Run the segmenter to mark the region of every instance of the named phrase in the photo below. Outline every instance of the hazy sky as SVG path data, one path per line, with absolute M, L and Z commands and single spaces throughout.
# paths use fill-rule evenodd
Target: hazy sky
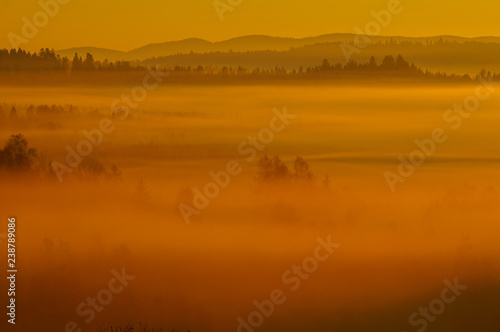
M 63 0 L 69 2 L 62 6 L 55 17 L 50 17 L 47 25 L 40 28 L 37 34 L 21 47 L 30 50 L 37 50 L 42 47 L 60 49 L 78 46 L 92 46 L 123 50 L 128 50 L 152 43 L 195 37 L 216 41 L 249 34 L 262 34 L 287 37 L 304 37 L 336 32 L 354 32 L 355 25 L 363 28 L 372 18 L 369 11 L 386 9 L 388 0 L 244 0 L 230 12 L 225 13 L 225 20 L 221 21 L 213 5 L 213 0 L 75 0 Z M 444 34 L 460 35 L 468 37 L 500 34 L 497 16 L 500 11 L 500 0 L 401 0 L 403 13 L 393 16 L 391 23 L 381 31 L 380 35 L 426 36 Z M 12 48 L 7 35 L 11 32 L 21 35 L 23 16 L 33 22 L 33 15 L 42 9 L 37 0 L 2 0 L 2 11 L 0 48 Z M 220 0 L 226 3 L 239 0 Z M 42 3 L 56 0 L 41 0 Z

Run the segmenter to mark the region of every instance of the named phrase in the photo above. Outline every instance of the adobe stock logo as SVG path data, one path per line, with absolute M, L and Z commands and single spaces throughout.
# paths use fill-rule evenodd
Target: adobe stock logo
M 76 309 L 76 313 L 81 317 L 85 317 L 84 322 L 88 324 L 92 323 L 96 317 L 96 315 L 104 310 L 106 306 L 110 305 L 114 298 L 114 296 L 120 293 L 129 285 L 129 281 L 133 281 L 136 277 L 132 275 L 128 275 L 123 267 L 120 274 L 116 269 L 111 271 L 113 276 L 109 281 L 106 287 L 97 292 L 96 297 L 87 297 L 86 301 L 79 304 Z M 68 321 L 65 325 L 64 332 L 82 332 L 82 328 L 74 321 Z
M 206 209 L 212 200 L 216 198 L 221 192 L 229 186 L 232 178 L 242 173 L 243 169 L 243 165 L 239 162 L 235 160 L 231 160 L 226 163 L 226 167 L 222 170 L 218 172 L 209 172 L 210 179 L 201 189 L 193 188 L 192 193 L 192 204 L 179 203 L 178 208 L 186 224 L 190 224 L 192 215 L 199 216 L 202 210 Z M 258 152 L 263 151 L 266 147 L 274 141 L 276 134 L 283 132 L 285 129 L 297 115 L 287 113 L 286 105 L 281 112 L 277 109 L 273 109 L 274 116 L 271 119 L 268 126 L 261 129 L 256 136 L 250 136 L 239 144 L 237 150 L 241 156 L 249 156 L 245 159 L 248 163 L 252 162 L 257 158 Z
M 366 23 L 364 30 L 357 26 L 353 27 L 356 34 L 353 41 L 350 43 L 341 43 L 340 47 L 348 63 L 352 55 L 362 53 L 360 51 L 372 43 L 372 37 L 380 35 L 383 29 L 388 27 L 391 23 L 394 16 L 400 15 L 403 11 L 404 7 L 400 0 L 389 0 L 387 3 L 386 8 L 377 12 L 372 10 L 370 13 L 374 19 Z
M 414 141 L 417 148 L 410 153 L 406 159 L 403 155 L 398 156 L 399 164 L 397 168 L 397 172 L 385 171 L 384 177 L 390 189 L 393 194 L 396 190 L 397 183 L 403 183 L 411 176 L 415 173 L 417 167 L 421 165 L 436 152 L 438 145 L 445 143 L 448 139 L 445 129 L 439 127 L 433 129 L 429 138 Z M 477 80 L 481 83 L 476 86 L 474 93 L 467 96 L 462 103 L 455 103 L 453 107 L 444 112 L 442 118 L 444 122 L 451 125 L 451 129 L 455 131 L 461 128 L 464 120 L 470 118 L 474 112 L 480 108 L 481 103 L 490 98 L 496 90 L 495 87 L 500 85 L 500 83 L 495 82 L 490 78 L 487 79 L 480 76 Z
M 85 157 L 87 157 L 92 153 L 94 148 L 100 145 L 104 139 L 104 134 L 112 134 L 117 127 L 111 118 L 105 117 L 99 123 L 98 127 L 88 131 L 83 129 L 82 133 L 85 138 L 79 141 L 75 149 L 69 145 L 66 146 L 67 156 L 66 154 L 65 164 L 55 161 L 50 164 L 60 183 L 63 181 L 63 175 L 72 173 L 81 163 Z M 122 94 L 121 97 L 114 100 L 111 105 L 111 110 L 118 119 L 125 120 L 130 116 L 130 109 L 136 109 L 141 101 L 142 103 L 147 97 L 149 92 L 155 89 L 163 82 L 163 78 L 169 76 L 169 72 L 162 72 L 157 64 L 156 72 L 149 67 L 147 67 L 148 74 L 143 78 L 142 85 L 138 85 L 131 89 L 130 94 Z
M 224 16 L 226 12 L 233 12 L 235 8 L 236 8 L 242 4 L 243 0 L 228 0 L 224 1 L 220 0 L 214 0 L 213 3 L 214 8 L 221 21 L 224 21 Z
M 49 23 L 50 19 L 55 17 L 59 13 L 60 5 L 67 5 L 71 0 L 39 0 L 38 4 L 41 9 L 34 14 L 31 20 L 24 16 L 22 19 L 23 25 L 21 29 L 21 35 L 17 34 L 13 32 L 9 32 L 7 36 L 11 44 L 13 49 L 17 49 L 22 44 L 27 44 L 31 39 L 35 38 L 39 31 L 39 29 L 45 27 Z
M 448 306 L 455 302 L 460 295 L 468 288 L 468 286 L 459 284 L 458 278 L 455 278 L 453 283 L 446 279 L 444 283 L 446 287 L 442 289 L 440 296 L 434 299 L 426 306 L 419 308 L 418 312 L 415 312 L 410 315 L 409 320 L 410 325 L 417 328 L 417 332 L 425 332 L 429 326 L 429 324 L 435 322 L 439 316 L 443 314 Z
M 255 309 L 247 315 L 237 317 L 238 325 L 235 332 L 254 332 L 265 323 L 266 320 L 270 318 L 278 307 L 278 306 L 283 305 L 292 294 L 299 289 L 303 282 L 310 279 L 311 275 L 318 270 L 320 263 L 325 262 L 335 251 L 334 249 L 340 248 L 341 244 L 332 242 L 330 234 L 326 239 L 319 237 L 316 239 L 317 243 L 312 255 L 304 258 L 300 264 L 295 264 L 289 269 L 284 272 L 281 279 L 283 283 L 286 287 L 277 288 L 271 291 L 269 297 L 261 301 L 253 301 Z

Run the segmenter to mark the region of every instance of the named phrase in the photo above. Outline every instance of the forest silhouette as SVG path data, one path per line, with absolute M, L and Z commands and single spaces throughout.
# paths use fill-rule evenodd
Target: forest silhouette
M 289 80 L 293 81 L 302 80 L 306 81 L 317 80 L 323 81 L 364 80 L 390 81 L 394 80 L 419 81 L 470 82 L 480 77 L 495 80 L 499 78 L 500 74 L 488 72 L 484 69 L 474 76 L 424 70 L 405 60 L 401 54 L 397 56 L 386 55 L 379 64 L 373 55 L 366 63 L 359 63 L 353 60 L 344 64 L 340 63 L 332 64 L 326 59 L 316 66 L 304 68 L 303 66 L 291 70 L 277 66 L 271 69 L 235 67 L 227 66 L 218 67 L 209 65 L 163 67 L 163 71 L 171 73 L 167 83 L 189 83 L 206 84 L 226 82 L 245 82 Z M 86 81 L 92 73 L 98 73 L 103 82 L 107 81 L 112 82 L 121 81 L 124 76 L 130 78 L 135 76 L 137 72 L 145 72 L 147 66 L 133 62 L 121 61 L 111 62 L 107 60 L 101 61 L 95 60 L 92 54 L 88 53 L 84 58 L 76 53 L 71 61 L 66 57 L 60 57 L 53 49 L 42 49 L 37 53 L 32 53 L 21 50 L 0 50 L 0 73 L 9 74 L 21 72 L 25 73 L 31 78 L 50 73 L 61 73 L 61 75 L 47 76 L 48 81 L 60 79 L 72 82 Z M 5 77 L 5 83 L 19 78 L 15 75 Z

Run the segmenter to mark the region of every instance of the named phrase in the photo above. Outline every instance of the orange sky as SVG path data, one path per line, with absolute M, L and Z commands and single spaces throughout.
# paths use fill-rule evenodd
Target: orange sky
M 43 46 L 58 49 L 81 46 L 93 46 L 121 50 L 128 50 L 152 43 L 195 37 L 216 41 L 249 34 L 262 34 L 289 37 L 304 37 L 336 32 L 354 32 L 354 26 L 363 27 L 372 18 L 369 11 L 387 8 L 387 0 L 336 0 L 244 0 L 230 12 L 226 12 L 222 22 L 213 6 L 213 0 L 170 1 L 166 0 L 58 0 L 67 4 L 61 5 L 58 13 L 42 26 L 33 38 L 29 38 L 20 47 L 30 50 L 37 50 Z M 445 34 L 467 36 L 500 35 L 500 27 L 497 22 L 500 0 L 478 0 L 474 1 L 454 0 L 401 0 L 402 13 L 394 16 L 391 23 L 381 31 L 381 35 L 423 36 Z M 7 34 L 12 32 L 22 36 L 23 16 L 33 21 L 33 15 L 41 9 L 37 0 L 2 0 L 2 11 L 0 48 L 12 48 Z M 220 0 L 226 3 L 239 0 Z M 56 0 L 40 0 L 45 3 Z

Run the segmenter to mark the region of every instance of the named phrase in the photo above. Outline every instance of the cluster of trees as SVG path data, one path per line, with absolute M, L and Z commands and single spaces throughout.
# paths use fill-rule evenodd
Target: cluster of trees
M 324 59 L 321 66 L 316 67 L 312 69 L 307 69 L 310 71 L 324 71 L 322 72 L 347 70 L 352 71 L 389 71 L 412 72 L 418 72 L 422 73 L 423 72 L 412 63 L 412 65 L 401 56 L 403 55 L 398 55 L 396 59 L 391 55 L 386 55 L 380 65 L 379 65 L 376 60 L 372 55 L 368 63 L 358 63 L 354 61 L 350 61 L 345 66 L 339 63 L 335 65 L 331 65 L 327 59 Z
M 257 161 L 257 172 L 255 178 L 258 184 L 290 184 L 298 186 L 300 188 L 309 187 L 314 183 L 316 183 L 315 178 L 309 166 L 309 163 L 299 156 L 294 160 L 292 170 L 282 161 L 278 155 L 271 157 L 264 155 Z M 327 173 L 320 181 L 321 188 L 326 189 L 330 189 L 331 180 Z
M 448 74 L 440 72 L 432 73 L 427 70 L 424 72 L 422 69 L 418 68 L 412 63 L 411 64 L 400 55 L 395 58 L 390 55 L 386 55 L 381 64 L 378 64 L 374 56 L 371 57 L 368 63 L 359 63 L 352 61 L 345 65 L 340 64 L 332 65 L 325 59 L 322 64 L 322 65 L 308 70 L 308 72 L 338 72 L 342 71 L 349 72 L 360 72 L 383 73 L 387 74 L 396 73 L 400 75 L 409 75 L 439 79 L 442 78 L 460 79 L 470 81 L 474 79 L 468 74 L 460 75 Z M 484 69 L 476 76 L 476 80 L 479 77 L 490 79 L 500 78 L 500 74 L 494 74 Z
M 132 66 L 129 62 L 125 61 L 121 61 L 111 62 L 106 59 L 103 62 L 94 60 L 93 54 L 87 53 L 85 59 L 84 59 L 76 53 L 75 54 L 71 63 L 71 70 L 102 71 L 123 71 L 140 70 L 144 70 L 145 68 L 141 66 Z
M 293 180 L 299 182 L 308 182 L 312 180 L 314 176 L 309 167 L 309 164 L 300 156 L 295 159 L 293 165 L 293 171 L 291 171 L 286 164 L 282 161 L 278 155 L 271 157 L 264 155 L 258 160 L 257 165 L 258 169 L 257 171 L 256 180 L 260 182 L 269 182 L 285 180 Z
M 0 49 L 0 71 L 58 71 L 81 70 L 94 71 L 98 70 L 117 71 L 127 71 L 145 68 L 138 66 L 131 66 L 129 62 L 123 61 L 109 62 L 108 60 L 100 61 L 96 61 L 91 53 L 87 53 L 84 59 L 76 53 L 72 60 L 66 57 L 61 57 L 55 53 L 54 49 L 45 48 L 36 53 L 31 53 L 21 49 L 18 50 L 14 49 L 9 50 L 5 49 Z
M 29 147 L 28 142 L 21 133 L 17 135 L 13 135 L 9 138 L 4 147 L 0 152 L 0 169 L 6 170 L 10 172 L 23 172 L 21 173 L 31 172 L 42 173 L 47 171 L 48 164 L 45 161 L 45 157 L 38 152 L 35 148 Z
M 48 178 L 57 179 L 45 156 L 34 148 L 29 146 L 27 139 L 21 134 L 16 134 L 9 137 L 3 149 L 0 150 L 0 169 L 11 174 L 35 175 L 44 178 Z M 109 171 L 99 160 L 87 156 L 79 165 L 72 174 L 74 176 L 79 179 L 89 181 L 97 181 L 103 179 L 109 180 L 113 179 L 117 179 L 121 177 L 121 172 L 116 165 L 112 165 Z
M 86 157 L 82 161 L 75 170 L 72 175 L 76 177 L 81 180 L 94 182 L 102 180 L 108 180 L 117 179 L 121 178 L 121 172 L 117 166 L 113 164 L 109 170 L 104 166 L 102 162 L 94 158 Z
M 40 105 L 33 105 L 17 107 L 11 105 L 5 104 L 0 106 L 0 128 L 25 129 L 35 125 L 38 129 L 55 130 L 59 130 L 63 128 L 62 121 L 74 119 L 78 116 L 82 116 L 83 114 L 79 112 L 79 107 L 69 104 L 63 106 L 59 105 L 48 105 L 44 104 Z
M 79 108 L 71 104 L 63 105 L 52 105 L 42 104 L 36 106 L 31 104 L 23 111 L 25 112 L 21 112 L 14 106 L 7 106 L 7 112 L 5 112 L 5 105 L 0 105 L 0 119 L 12 120 L 16 120 L 22 118 L 29 120 L 42 119 L 52 119 L 67 115 L 75 114 L 75 113 L 79 112 Z

